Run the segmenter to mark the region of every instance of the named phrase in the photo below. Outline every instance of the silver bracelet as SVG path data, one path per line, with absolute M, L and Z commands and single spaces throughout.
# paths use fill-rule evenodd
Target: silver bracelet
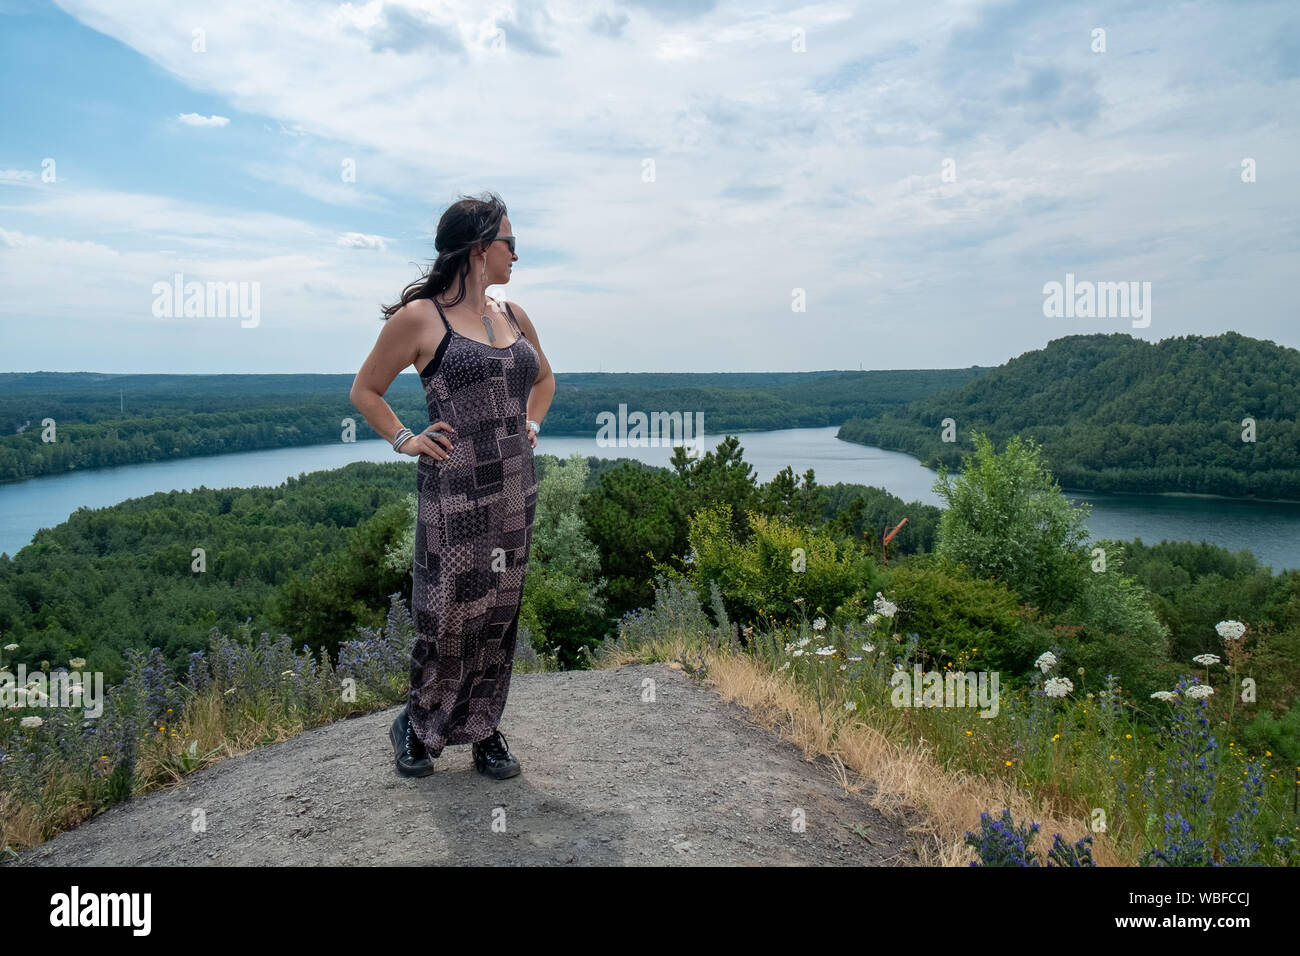
M 413 437 L 413 432 L 408 428 L 402 427 L 393 439 L 392 444 L 395 452 L 400 450 L 401 445 L 407 440 Z

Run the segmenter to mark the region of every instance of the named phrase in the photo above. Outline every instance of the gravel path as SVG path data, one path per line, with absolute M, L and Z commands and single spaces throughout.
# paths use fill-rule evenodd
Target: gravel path
M 7 865 L 227 865 L 250 866 L 388 864 L 519 865 L 915 865 L 906 830 L 869 806 L 870 787 L 850 795 L 835 781 L 828 762 L 809 763 L 798 750 L 680 671 L 657 664 L 545 674 L 515 674 L 501 727 L 524 772 L 503 782 L 476 773 L 468 746 L 447 747 L 428 778 L 406 778 L 397 773 L 387 731 L 399 707 L 328 725 L 205 768 L 172 788 L 139 797 L 21 854 Z M 655 681 L 655 702 L 642 702 L 644 679 Z M 192 831 L 196 809 L 204 812 L 206 831 Z M 802 833 L 791 825 L 798 807 L 807 825 Z

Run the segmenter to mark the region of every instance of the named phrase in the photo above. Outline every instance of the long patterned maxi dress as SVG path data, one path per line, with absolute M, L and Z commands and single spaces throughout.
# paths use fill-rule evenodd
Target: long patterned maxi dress
M 506 308 L 517 339 L 501 349 L 455 333 L 435 299 L 447 332 L 421 377 L 431 423 L 444 420 L 455 428 L 449 458 L 440 461 L 424 454 L 417 458 L 418 513 L 415 533 L 412 610 L 417 635 L 411 659 L 408 714 L 414 731 L 434 758 L 447 746 L 483 741 L 498 728 L 511 680 L 524 582 L 528 564 L 537 493 L 532 449 L 526 434 L 527 399 L 539 369 L 538 353 L 521 333 L 512 311 Z

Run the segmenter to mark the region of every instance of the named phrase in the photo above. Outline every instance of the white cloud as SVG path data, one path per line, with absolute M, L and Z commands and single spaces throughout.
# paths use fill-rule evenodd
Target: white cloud
M 206 117 L 196 113 L 184 113 L 178 115 L 179 121 L 187 125 L 202 127 L 223 127 L 229 124 L 229 118 L 222 116 L 214 115 Z
M 354 232 L 349 232 L 339 237 L 338 244 L 347 248 L 374 249 L 381 251 L 387 251 L 387 246 L 384 237 L 376 235 L 370 235 Z

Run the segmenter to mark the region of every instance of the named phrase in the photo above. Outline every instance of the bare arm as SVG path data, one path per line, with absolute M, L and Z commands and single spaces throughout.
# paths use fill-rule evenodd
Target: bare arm
M 543 421 L 553 399 L 556 385 L 553 373 L 539 340 L 538 335 L 525 310 L 514 301 L 509 304 L 519 323 L 520 328 L 539 355 L 539 373 L 533 384 L 528 401 L 527 418 L 539 423 Z
M 403 425 L 383 397 L 396 376 L 418 358 L 422 336 L 427 334 L 429 314 L 433 307 L 428 299 L 417 299 L 400 309 L 384 322 L 375 345 L 356 376 L 348 397 L 371 427 L 391 443 Z M 447 458 L 451 445 L 449 439 L 430 431 L 430 429 L 414 430 L 415 435 L 402 443 L 399 452 L 413 456 L 424 454 L 439 460 Z M 434 423 L 445 426 L 446 431 L 455 431 L 446 423 Z

